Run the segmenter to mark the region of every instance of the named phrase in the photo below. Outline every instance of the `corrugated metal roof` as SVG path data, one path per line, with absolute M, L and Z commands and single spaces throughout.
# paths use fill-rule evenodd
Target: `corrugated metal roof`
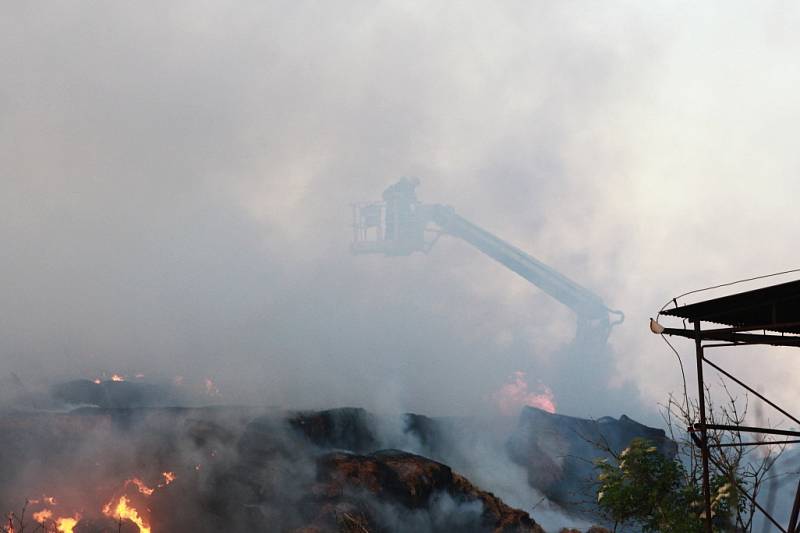
M 676 316 L 694 321 L 698 320 L 717 323 L 735 327 L 748 327 L 788 333 L 800 333 L 800 280 L 767 287 L 695 303 L 663 311 L 663 315 Z

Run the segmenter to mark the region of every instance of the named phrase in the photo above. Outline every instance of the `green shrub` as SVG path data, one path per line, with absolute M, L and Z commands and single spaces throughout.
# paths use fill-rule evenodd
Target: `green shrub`
M 653 444 L 646 440 L 637 438 L 612 461 L 604 459 L 594 462 L 598 473 L 597 503 L 603 515 L 617 526 L 626 525 L 635 525 L 645 532 L 678 533 L 703 532 L 703 502 L 701 484 L 690 481 L 682 464 L 676 459 L 670 459 L 661 454 Z M 739 497 L 734 485 L 722 477 L 716 477 L 712 482 L 712 516 L 715 530 L 728 531 L 732 508 L 738 505 Z

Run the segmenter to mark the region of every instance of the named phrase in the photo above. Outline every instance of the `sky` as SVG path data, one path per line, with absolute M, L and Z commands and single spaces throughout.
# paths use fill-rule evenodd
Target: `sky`
M 163 378 L 214 379 L 224 400 L 299 408 L 357 405 L 376 410 L 458 415 L 496 412 L 496 394 L 524 374 L 531 392 L 553 389 L 556 411 L 579 416 L 632 414 L 651 423 L 670 392 L 678 392 L 682 381 L 674 355 L 646 324 L 671 297 L 698 287 L 800 267 L 791 243 L 796 241 L 800 159 L 794 140 L 800 112 L 799 10 L 792 2 L 379 2 L 339 1 L 116 3 L 28 2 L 5 5 L 0 20 L 0 213 L 0 276 L 0 371 L 31 383 L 123 373 Z M 561 358 L 574 333 L 575 317 L 562 305 L 458 239 L 442 239 L 429 254 L 397 258 L 351 256 L 351 202 L 375 199 L 400 176 L 418 176 L 422 201 L 451 205 L 464 217 L 530 253 L 625 312 L 626 321 L 612 331 L 608 356 L 597 362 L 597 391 L 582 402 L 560 402 L 558 392 L 582 388 Z M 800 365 L 790 350 L 726 353 L 727 364 L 790 404 L 800 398 L 791 378 Z M 691 344 L 677 340 L 678 351 L 691 356 Z

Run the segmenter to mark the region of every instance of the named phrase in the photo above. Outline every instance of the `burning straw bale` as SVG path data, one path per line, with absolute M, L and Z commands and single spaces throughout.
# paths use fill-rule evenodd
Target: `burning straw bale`
M 343 449 L 361 452 L 374 450 L 377 445 L 377 440 L 374 429 L 376 423 L 375 417 L 362 408 L 341 408 L 321 411 L 301 412 L 291 416 L 288 420 L 289 425 L 295 430 L 303 434 L 313 443 L 321 447 Z
M 516 429 L 509 439 L 507 447 L 511 459 L 526 469 L 529 483 L 543 491 L 550 499 L 574 510 L 588 509 L 595 499 L 594 488 L 590 482 L 595 476 L 592 460 L 610 456 L 601 449 L 607 447 L 616 453 L 621 452 L 635 438 L 644 438 L 654 443 L 663 455 L 671 458 L 676 452 L 676 444 L 666 436 L 664 430 L 643 425 L 624 415 L 617 419 L 608 417 L 592 420 L 549 413 L 539 409 L 527 407 L 523 409 Z
M 339 452 L 327 454 L 319 460 L 318 481 L 322 486 L 317 488 L 315 492 L 328 498 L 335 498 L 349 495 L 370 502 L 363 495 L 368 494 L 383 502 L 398 504 L 408 510 L 430 509 L 438 496 L 445 495 L 460 504 L 476 503 L 481 512 L 474 523 L 460 525 L 468 530 L 481 531 L 513 531 L 539 533 L 543 531 L 527 513 L 510 507 L 490 493 L 480 490 L 462 476 L 455 473 L 447 466 L 418 455 L 396 450 L 384 450 L 366 456 Z
M 228 532 L 271 530 L 291 532 L 519 532 L 542 533 L 541 527 L 528 513 L 507 504 L 500 497 L 483 490 L 451 468 L 467 469 L 479 456 L 466 454 L 476 446 L 473 436 L 485 433 L 485 426 L 469 425 L 468 420 L 431 418 L 420 415 L 379 416 L 355 408 L 296 413 L 259 409 L 233 407 L 227 408 L 142 408 L 138 409 L 82 408 L 69 413 L 32 413 L 0 416 L 0 426 L 22 433 L 24 443 L 8 447 L 0 458 L 0 471 L 8 475 L 0 489 L 0 502 L 7 511 L 19 506 L 19 496 L 57 489 L 65 502 L 55 510 L 66 516 L 78 511 L 83 515 L 72 533 L 118 531 L 115 510 L 124 495 L 143 523 L 155 533 L 167 531 Z M 532 416 L 522 417 L 520 431 L 533 436 Z M 145 532 L 128 517 L 122 521 L 122 531 Z M 544 423 L 565 423 L 561 418 L 539 420 L 537 434 Z M 504 453 L 502 445 L 475 453 Z M 520 508 L 535 502 L 533 498 L 519 499 Z M 530 454 L 550 452 L 540 448 L 527 450 Z M 537 444 L 536 440 L 518 440 L 516 444 Z M 101 511 L 109 502 L 111 506 L 105 516 Z

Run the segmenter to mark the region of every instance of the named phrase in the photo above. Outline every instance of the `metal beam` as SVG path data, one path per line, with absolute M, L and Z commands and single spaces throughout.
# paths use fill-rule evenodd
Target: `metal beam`
M 752 502 L 755 507 L 775 526 L 783 533 L 787 533 L 787 530 L 777 522 L 771 514 L 759 504 L 756 500 L 738 480 L 734 478 L 732 481 L 743 495 Z M 691 438 L 698 447 L 700 447 L 700 440 L 695 433 L 690 433 Z M 723 469 L 721 465 L 711 456 L 710 459 L 714 466 L 722 471 Z
M 776 404 L 768 399 L 763 395 L 758 392 L 714 363 L 710 361 L 707 357 L 703 357 L 705 362 L 730 379 L 775 409 L 779 412 L 786 416 L 800 426 L 800 421 Z
M 725 341 L 742 345 L 745 344 L 758 344 L 780 346 L 791 346 L 800 347 L 800 336 L 789 336 L 741 333 L 731 332 L 727 328 L 719 330 L 703 330 L 699 332 L 700 340 L 706 340 Z M 679 336 L 692 339 L 696 339 L 694 331 L 676 328 L 665 328 L 661 334 Z
M 779 441 L 765 441 L 743 442 L 720 443 L 718 444 L 713 443 L 709 444 L 709 447 L 716 448 L 734 447 L 751 446 L 764 446 L 784 444 L 793 444 L 800 443 L 800 440 L 783 440 Z
M 709 429 L 750 433 L 755 433 L 796 437 L 800 437 L 800 431 L 782 430 L 770 428 L 764 428 L 748 426 L 721 424 L 706 424 L 701 422 L 693 424 L 693 429 L 698 430 L 702 433 L 704 431 Z
M 767 330 L 779 332 L 784 328 L 800 328 L 800 322 L 790 322 L 778 323 L 772 322 L 774 323 L 733 327 L 727 328 L 719 328 L 712 331 L 720 331 L 739 332 L 748 331 Z
M 797 490 L 793 506 L 790 517 L 789 525 L 787 529 L 791 533 L 795 533 L 797 529 L 798 514 L 800 513 L 800 482 L 799 480 Z
M 709 453 L 706 426 L 705 397 L 705 390 L 703 378 L 703 349 L 701 337 L 700 321 L 694 322 L 696 353 L 697 379 L 698 383 L 700 418 L 702 426 L 701 430 L 700 445 L 702 462 L 703 490 L 705 513 L 705 529 L 706 533 L 712 533 L 712 521 L 710 487 L 709 460 Z

